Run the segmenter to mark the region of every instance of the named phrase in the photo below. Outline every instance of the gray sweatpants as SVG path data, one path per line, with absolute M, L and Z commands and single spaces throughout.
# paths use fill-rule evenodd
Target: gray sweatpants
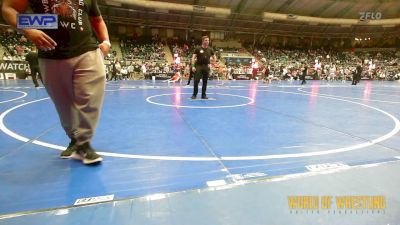
M 39 65 L 45 87 L 57 110 L 62 126 L 69 137 L 77 140 L 77 144 L 80 145 L 90 141 L 96 128 L 100 113 L 103 101 L 105 85 L 105 67 L 101 50 L 97 49 L 92 51 L 87 52 L 79 56 L 67 59 L 39 59 Z

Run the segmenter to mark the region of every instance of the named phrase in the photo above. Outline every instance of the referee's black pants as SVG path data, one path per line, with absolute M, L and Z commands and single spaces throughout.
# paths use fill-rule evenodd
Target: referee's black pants
M 352 85 L 356 85 L 358 83 L 358 79 L 356 74 L 353 74 L 352 81 Z
M 193 73 L 191 68 L 190 67 L 190 71 L 188 80 L 187 85 L 189 85 L 191 80 L 193 77 Z
M 32 80 L 36 88 L 37 87 L 39 86 L 37 79 L 37 73 L 39 77 L 39 78 L 42 82 L 43 85 L 43 81 L 40 73 L 39 67 L 37 66 L 32 65 L 31 67 L 30 65 L 31 70 L 31 74 Z
M 210 72 L 210 69 L 208 65 L 198 65 L 197 64 L 196 69 L 194 76 L 194 87 L 193 96 L 197 96 L 198 92 L 198 85 L 200 81 L 201 78 L 202 80 L 202 97 L 206 97 L 206 94 L 207 84 Z

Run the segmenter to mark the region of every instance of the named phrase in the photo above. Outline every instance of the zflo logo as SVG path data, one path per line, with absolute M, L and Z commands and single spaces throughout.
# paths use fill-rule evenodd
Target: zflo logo
M 382 17 L 382 13 L 380 12 L 359 12 L 360 16 L 360 20 L 380 20 Z
M 57 29 L 58 27 L 58 15 L 56 14 L 18 14 L 17 17 L 17 28 L 20 29 L 26 28 L 37 29 Z

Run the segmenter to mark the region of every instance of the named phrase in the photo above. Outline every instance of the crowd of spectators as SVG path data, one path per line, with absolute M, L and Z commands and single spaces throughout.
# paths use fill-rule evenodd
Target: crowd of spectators
M 159 38 L 155 37 L 149 37 L 147 40 L 130 38 L 122 39 L 120 40 L 120 44 L 122 56 L 125 60 L 131 60 L 135 61 L 139 60 L 144 61 L 159 61 L 166 62 L 164 48 L 164 44 Z
M 150 62 L 144 61 L 130 61 L 120 60 L 116 59 L 118 60 L 112 61 L 106 65 L 107 80 L 126 80 L 131 79 L 135 80 L 144 79 L 151 79 L 151 76 L 155 74 L 165 74 L 166 79 L 168 74 L 170 75 L 177 71 L 174 66 L 170 64 L 163 62 L 165 63 L 156 62 L 148 61 Z
M 220 79 L 234 79 L 234 74 L 252 74 L 251 79 L 260 79 L 271 76 L 277 79 L 298 79 L 305 65 L 308 69 L 307 79 L 340 80 L 350 80 L 357 65 L 361 65 L 363 69 L 362 79 L 395 80 L 400 78 L 400 51 L 386 50 L 363 52 L 352 49 L 339 51 L 320 49 L 298 49 L 270 48 L 266 49 L 218 48 L 213 47 L 219 62 L 211 67 L 212 77 Z M 124 38 L 120 40 L 122 58 L 118 59 L 115 52 L 105 57 L 108 61 L 107 66 L 108 77 L 110 80 L 115 69 L 117 79 L 150 79 L 152 74 L 160 73 L 173 74 L 179 70 L 183 76 L 189 76 L 190 60 L 194 50 L 197 46 L 194 40 L 189 42 L 176 38 L 168 39 L 164 42 L 157 36 L 147 37 Z M 0 32 L 0 42 L 5 50 L 1 60 L 25 60 L 25 55 L 30 51 L 32 44 L 22 35 L 10 29 L 2 28 Z M 164 48 L 165 44 L 169 46 L 173 55 L 173 62 L 168 64 Z M 247 58 L 231 60 L 226 55 L 242 55 L 246 52 L 254 60 Z M 256 63 L 258 68 L 253 68 Z
M 362 79 L 385 79 L 387 80 L 398 79 L 399 69 L 399 61 L 400 51 L 368 52 L 358 52 L 353 50 L 345 51 L 327 51 L 322 49 L 310 50 L 296 50 L 272 49 L 262 51 L 258 50 L 254 50 L 254 57 L 261 61 L 263 66 L 268 68 L 269 73 L 282 79 L 297 79 L 305 65 L 308 67 L 308 74 L 309 79 L 343 80 L 350 80 L 357 65 L 361 65 L 363 69 L 362 75 Z
M 23 35 L 16 32 L 12 29 L 6 28 L 2 28 L 0 31 L 0 43 L 4 50 L 4 54 L 3 54 L 1 59 L 4 60 L 8 60 L 21 61 L 25 60 L 25 56 L 31 49 L 32 43 L 26 39 Z

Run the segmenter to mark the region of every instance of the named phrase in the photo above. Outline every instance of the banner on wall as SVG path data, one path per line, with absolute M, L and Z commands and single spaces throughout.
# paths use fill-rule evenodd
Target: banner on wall
M 3 77 L 3 79 L 7 79 L 7 77 L 11 77 L 8 75 L 12 74 L 15 74 L 18 79 L 24 79 L 26 78 L 26 74 L 25 72 L 29 67 L 28 63 L 25 61 L 14 61 L 0 60 L 0 72 L 1 76 L 0 77 Z

